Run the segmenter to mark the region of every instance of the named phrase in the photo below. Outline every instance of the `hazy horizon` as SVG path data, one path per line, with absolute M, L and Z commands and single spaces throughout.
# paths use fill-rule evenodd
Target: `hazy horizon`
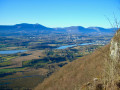
M 13 24 L 9 25 L 11 24 L 8 24 L 4 25 L 6 24 L 1 24 L 2 27 L 2 25 L 5 26 L 13 26 L 19 24 L 38 24 L 46 27 L 53 28 L 60 28 L 73 27 L 77 27 L 77 25 L 72 26 L 74 25 L 68 26 L 63 27 L 65 26 L 63 26 L 59 27 L 61 26 L 56 27 L 52 27 L 46 26 L 42 24 L 38 23 L 15 23 L 17 24 Z M 109 28 L 113 28 L 111 26 L 109 27 L 96 26 L 89 26 L 87 27 L 79 25 L 80 26 L 86 28 L 96 27 L 107 28 L 105 29 Z

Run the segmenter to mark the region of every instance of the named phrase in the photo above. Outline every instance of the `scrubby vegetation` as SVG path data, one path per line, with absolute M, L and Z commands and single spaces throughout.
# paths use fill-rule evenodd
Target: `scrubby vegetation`
M 120 28 L 116 33 L 112 40 L 111 41 L 109 53 L 105 60 L 105 73 L 104 71 L 105 74 L 103 79 L 104 81 L 104 87 L 105 89 L 114 90 L 119 90 L 120 88 L 120 84 L 119 86 L 120 80 L 120 61 L 119 63 L 120 57 L 119 59 L 120 53 L 120 43 L 119 45 L 120 41 L 120 38 L 119 40 L 120 36 Z
M 106 46 L 96 50 L 95 52 L 91 54 L 78 59 L 78 60 L 73 61 L 73 62 L 66 65 L 59 70 L 59 71 L 55 73 L 45 80 L 44 81 L 44 82 L 38 85 L 35 89 L 36 90 L 40 90 L 38 89 L 45 90 L 65 90 L 119 90 L 120 88 L 120 62 L 119 64 L 120 57 L 119 59 L 120 53 L 120 44 L 119 38 L 120 34 L 120 30 L 119 29 L 111 41 L 111 43 L 110 44 Z
M 93 82 L 93 79 L 96 78 L 102 78 L 103 71 L 104 65 L 104 57 L 103 57 L 105 53 L 107 54 L 109 50 L 109 45 L 97 50 L 93 53 L 84 57 L 79 58 L 79 59 L 72 62 L 62 67 L 59 71 L 55 73 L 43 82 L 42 84 L 38 85 L 39 86 L 34 89 L 39 90 L 39 87 L 42 90 L 62 90 L 60 89 L 65 90 L 72 90 L 76 89 L 77 90 L 81 89 L 81 86 L 82 88 L 84 84 L 89 82 Z
M 0 67 L 3 67 L 12 65 L 11 61 L 9 61 L 17 56 L 15 55 L 0 55 Z

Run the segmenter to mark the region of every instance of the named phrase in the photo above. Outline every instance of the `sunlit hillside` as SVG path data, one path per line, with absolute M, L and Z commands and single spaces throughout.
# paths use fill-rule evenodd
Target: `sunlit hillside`
M 78 60 L 72 62 L 67 65 L 66 65 L 57 72 L 55 73 L 47 79 L 41 84 L 40 84 L 34 89 L 37 90 L 105 90 L 103 89 L 110 90 L 119 90 L 120 86 L 119 85 L 120 74 L 119 72 L 120 68 L 119 58 L 120 54 L 119 51 L 120 44 L 119 46 L 120 41 L 119 38 L 120 34 L 120 30 L 119 30 L 112 39 L 110 44 L 105 46 L 101 48 L 96 50 L 95 52 L 91 54 L 78 59 Z
M 81 90 L 80 88 L 85 87 L 83 86 L 89 82 L 93 83 L 94 78 L 98 78 L 101 79 L 103 74 L 104 74 L 104 70 L 103 72 L 104 66 L 106 64 L 104 64 L 106 56 L 109 52 L 110 45 L 108 45 L 106 46 L 101 48 L 97 50 L 93 53 L 91 54 L 78 59 L 79 60 L 76 60 L 72 62 L 67 65 L 66 65 L 57 72 L 55 73 L 47 79 L 41 84 L 36 87 L 35 90 Z

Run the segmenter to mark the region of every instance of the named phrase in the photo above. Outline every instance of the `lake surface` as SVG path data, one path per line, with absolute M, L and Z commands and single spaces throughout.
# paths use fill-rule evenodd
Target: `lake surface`
M 87 45 L 91 45 L 93 43 L 84 43 L 80 44 L 76 44 L 72 45 L 61 46 L 55 49 L 65 49 L 69 47 L 78 46 L 79 45 L 80 46 Z
M 20 53 L 28 51 L 29 50 L 6 50 L 4 51 L 0 51 L 0 54 L 13 54 Z

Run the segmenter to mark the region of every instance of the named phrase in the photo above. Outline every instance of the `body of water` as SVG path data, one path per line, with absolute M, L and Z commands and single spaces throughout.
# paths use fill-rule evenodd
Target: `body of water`
M 28 51 L 29 50 L 3 50 L 5 51 L 0 51 L 0 54 L 13 54 L 20 53 Z M 83 45 L 81 46 L 86 45 L 91 45 L 93 43 L 85 43 L 81 44 L 77 44 L 71 45 L 61 46 L 55 49 L 65 49 L 71 47 L 76 46 L 80 45 L 78 46 Z
M 13 54 L 20 53 L 28 51 L 29 50 L 6 50 L 4 51 L 0 51 L 0 54 Z
M 55 49 L 65 49 L 69 47 L 78 46 L 79 45 L 80 46 L 87 45 L 91 45 L 93 43 L 85 43 L 81 44 L 77 44 L 71 45 L 61 46 Z

